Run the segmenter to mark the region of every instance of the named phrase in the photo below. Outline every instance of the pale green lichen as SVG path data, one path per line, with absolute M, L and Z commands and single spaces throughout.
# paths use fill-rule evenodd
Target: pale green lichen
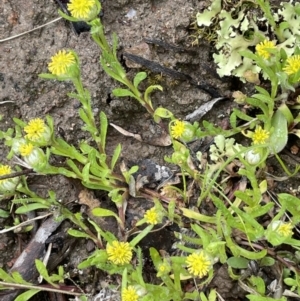
M 201 13 L 197 13 L 196 18 L 198 26 L 209 26 L 213 23 L 212 19 L 213 20 L 221 10 L 221 0 L 215 0 L 209 8 L 203 11 L 205 12 Z
M 229 11 L 222 9 L 220 0 L 214 0 L 209 8 L 202 13 L 197 13 L 197 22 L 198 26 L 207 27 L 214 26 L 213 20 L 220 20 L 218 28 L 214 28 L 217 34 L 217 40 L 215 46 L 218 52 L 213 55 L 214 60 L 217 65 L 217 72 L 221 77 L 226 76 L 235 75 L 245 82 L 244 75 L 246 71 L 250 70 L 254 73 L 258 73 L 262 70 L 250 59 L 241 57 L 240 52 L 250 48 L 265 40 L 269 40 L 268 33 L 260 30 L 257 25 L 259 23 L 264 23 L 271 31 L 274 30 L 268 22 L 266 16 L 259 17 L 248 8 L 240 6 L 234 7 Z M 294 4 L 283 2 L 277 12 L 272 10 L 271 14 L 277 26 L 275 34 L 279 34 L 277 45 L 278 49 L 284 49 L 287 55 L 291 56 L 294 52 L 297 46 L 300 47 L 300 3 Z M 266 78 L 266 74 L 262 75 Z

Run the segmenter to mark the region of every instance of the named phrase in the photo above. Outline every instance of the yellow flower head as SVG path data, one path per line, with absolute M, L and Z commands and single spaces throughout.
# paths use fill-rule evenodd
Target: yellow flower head
M 157 271 L 158 271 L 157 276 L 158 277 L 162 277 L 164 275 L 170 274 L 168 273 L 171 271 L 171 267 L 169 263 L 164 260 L 164 262 L 159 265 Z
M 0 194 L 2 193 L 9 194 L 14 193 L 19 181 L 19 178 L 17 177 L 12 177 L 14 178 L 9 178 L 0 180 Z M 12 170 L 10 166 L 6 165 L 0 165 L 0 176 L 3 176 L 8 175 L 12 173 Z
M 43 120 L 39 118 L 35 118 L 37 119 L 30 120 L 28 124 L 24 127 L 24 131 L 25 131 L 27 135 L 24 137 L 26 138 L 33 141 L 40 139 L 46 130 L 46 128 L 45 124 Z
M 176 139 L 180 138 L 184 132 L 185 128 L 185 126 L 184 122 L 179 120 L 175 120 L 173 124 L 172 126 L 171 124 L 171 136 Z
M 59 75 L 64 75 L 67 73 L 67 69 L 72 65 L 76 63 L 76 60 L 74 54 L 71 52 L 66 52 L 66 50 L 60 50 L 58 53 L 51 57 L 51 61 L 48 65 L 48 68 L 50 72 L 54 75 L 61 76 Z
M 156 225 L 158 222 L 159 217 L 157 211 L 155 207 L 154 207 L 149 210 L 147 210 L 144 216 L 144 217 L 146 220 L 146 222 L 152 225 Z
M 28 156 L 33 152 L 34 148 L 34 146 L 30 143 L 26 143 L 21 145 L 20 144 L 19 151 L 22 157 Z
M 123 242 L 113 241 L 112 244 L 108 243 L 106 249 L 108 255 L 108 259 L 113 263 L 117 265 L 121 265 L 128 264 L 130 261 L 132 257 L 132 248 L 129 244 L 128 242 Z
M 252 136 L 252 139 L 254 144 L 262 144 L 266 143 L 266 142 L 269 137 L 269 132 L 261 128 L 263 127 L 259 126 L 255 129 L 255 130 Z
M 129 287 L 123 290 L 122 293 L 122 301 L 137 301 L 139 297 L 137 293 L 137 291 L 133 286 L 129 286 Z
M 271 55 L 269 51 L 267 50 L 272 49 L 276 49 L 275 43 L 272 41 L 264 40 L 264 41 L 256 45 L 256 51 L 259 56 L 265 59 L 269 59 Z
M 93 9 L 96 5 L 96 1 L 94 0 L 71 0 L 69 4 L 68 5 L 68 9 L 70 12 L 72 17 L 82 20 L 88 19 Z
M 11 167 L 8 165 L 0 165 L 0 176 L 2 176 L 7 175 L 12 173 Z M 0 180 L 0 183 L 7 181 L 7 179 L 2 179 L 4 180 Z
M 281 222 L 278 227 L 277 230 L 277 231 L 280 236 L 289 237 L 293 235 L 293 225 L 291 223 L 287 223 Z
M 283 67 L 283 71 L 289 75 L 296 74 L 300 69 L 300 55 L 295 55 L 290 57 L 286 60 L 286 64 L 284 68 Z
M 207 275 L 212 266 L 212 263 L 208 255 L 205 254 L 203 250 L 198 253 L 194 253 L 188 256 L 186 260 L 187 265 L 189 273 L 193 275 L 194 276 L 198 276 L 201 278 Z

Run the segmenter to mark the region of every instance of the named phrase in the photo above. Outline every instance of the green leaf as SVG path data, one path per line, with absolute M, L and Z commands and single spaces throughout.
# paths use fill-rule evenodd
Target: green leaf
M 22 276 L 19 272 L 15 271 L 11 273 L 12 276 L 15 281 L 13 282 L 20 284 L 25 284 L 30 285 L 32 284 L 24 280 Z
M 101 58 L 100 57 L 100 62 L 103 69 L 109 76 L 118 81 L 124 84 L 126 84 L 126 82 L 120 77 L 117 72 L 111 69 L 111 68 L 106 65 L 109 64 L 109 63 L 105 57 L 104 59 L 105 52 L 103 52 L 103 54 Z
M 284 116 L 287 121 L 288 126 L 291 126 L 294 122 L 294 118 L 290 110 L 286 104 L 282 104 L 278 109 Z
M 81 231 L 76 230 L 71 228 L 72 229 L 70 229 L 67 231 L 69 235 L 74 236 L 72 237 L 84 238 L 91 239 L 91 237 L 85 233 Z
M 285 278 L 284 281 L 285 284 L 289 286 L 297 286 L 297 281 L 295 279 L 291 278 Z
M 260 262 L 260 265 L 261 267 L 266 266 L 264 267 L 269 266 L 273 266 L 275 264 L 275 260 L 271 257 L 267 256 L 263 258 L 262 258 Z
M 245 258 L 241 257 L 231 257 L 227 259 L 227 264 L 233 268 L 240 269 L 246 269 L 248 266 L 249 260 Z
M 56 287 L 59 287 L 54 283 L 52 282 L 46 267 L 44 263 L 40 260 L 39 259 L 35 259 L 35 264 L 38 271 L 41 276 L 50 284 Z
M 157 271 L 159 269 L 159 265 L 163 262 L 160 256 L 158 251 L 155 248 L 151 247 L 150 248 L 150 256 L 154 265 Z
M 141 301 L 148 301 L 159 300 L 168 301 L 173 300 L 175 301 L 182 300 L 181 295 L 180 297 L 180 292 L 175 291 L 171 291 L 171 286 L 166 287 L 152 284 L 147 284 L 145 285 L 146 287 L 147 295 L 142 298 Z M 168 288 L 169 287 L 170 287 L 170 289 Z
M 133 174 L 138 171 L 139 167 L 136 165 L 134 166 L 133 166 L 129 169 L 128 174 L 132 175 Z
M 51 205 L 50 203 L 47 205 L 42 204 L 38 203 L 34 203 L 26 205 L 17 208 L 16 213 L 19 214 L 24 214 L 29 212 L 32 211 L 40 209 L 49 209 Z
M 271 97 L 268 91 L 263 88 L 259 86 L 255 86 L 255 88 L 260 94 L 264 95 L 269 98 L 271 99 Z
M 112 159 L 111 160 L 111 170 L 113 170 L 118 159 L 120 155 L 122 148 L 121 144 L 117 144 L 119 145 L 115 148 Z
M 150 93 L 152 93 L 152 91 L 157 90 L 163 91 L 163 90 L 162 86 L 158 85 L 152 85 L 148 87 L 145 92 L 144 97 L 145 100 L 147 104 L 151 106 L 152 110 L 153 108 L 152 103 L 150 97 Z
M 121 221 L 120 219 L 117 215 L 117 214 L 110 210 L 102 208 L 96 208 L 92 210 L 92 214 L 99 217 L 106 217 L 111 216 L 115 217 L 119 224 L 120 223 L 121 225 Z
M 81 171 L 79 170 L 77 166 L 72 160 L 68 159 L 66 162 L 67 164 L 74 172 L 78 177 L 81 177 L 82 175 Z
M 160 107 L 156 109 L 154 113 L 154 119 L 155 117 L 168 118 L 172 118 L 174 116 L 172 112 L 162 107 Z
M 290 194 L 284 193 L 280 193 L 282 194 L 278 194 L 278 199 L 283 208 L 285 208 L 285 210 L 290 212 L 292 215 L 293 216 L 297 216 L 299 215 L 300 207 L 300 199 Z
M 111 243 L 113 241 L 117 240 L 117 239 L 111 232 L 107 231 L 103 231 L 95 222 L 90 219 L 88 221 L 92 224 L 97 232 L 98 233 L 108 242 Z
M 16 124 L 22 128 L 26 126 L 26 123 L 23 121 L 17 118 L 13 118 L 14 123 Z
M 90 181 L 90 167 L 91 163 L 89 163 L 85 165 L 82 170 L 82 180 L 87 183 Z
M 106 115 L 102 110 L 100 113 L 100 126 L 101 126 L 100 130 L 100 134 L 102 150 L 105 151 L 106 142 L 106 138 L 108 126 L 108 121 Z
M 114 96 L 121 97 L 131 97 L 136 98 L 136 96 L 129 90 L 127 89 L 117 88 L 112 91 L 112 92 Z
M 79 115 L 81 119 L 82 119 L 85 124 L 90 125 L 91 123 L 88 116 L 83 108 L 80 108 L 79 111 Z
M 5 211 L 2 209 L 0 209 L 0 217 L 2 218 L 6 218 L 10 216 L 10 213 L 6 211 Z
M 31 299 L 31 297 L 32 297 L 36 294 L 42 290 L 35 289 L 31 289 L 27 291 L 18 296 L 15 300 L 16 301 L 27 301 Z
M 135 87 L 138 88 L 139 83 L 145 79 L 146 79 L 147 75 L 147 73 L 145 72 L 140 72 L 136 74 L 133 81 Z
M 271 124 L 274 129 L 274 130 L 271 134 L 269 140 L 269 147 L 271 154 L 278 153 L 285 147 L 288 139 L 288 132 L 287 121 L 283 113 L 279 110 L 278 109 L 272 118 L 271 123 Z
M 130 245 L 133 247 L 135 247 L 137 243 L 138 243 L 153 229 L 153 225 L 150 225 L 148 226 L 144 229 L 135 237 L 130 241 Z
M 113 54 L 116 58 L 117 54 L 118 40 L 118 37 L 116 33 L 114 32 L 112 36 L 113 40 Z
M 47 73 L 42 73 L 38 75 L 39 77 L 45 79 L 49 79 L 53 80 L 54 79 L 55 81 L 56 77 L 57 76 Z
M 0 269 L 0 279 L 4 281 L 9 283 L 13 283 L 15 282 L 13 278 L 14 277 L 12 277 L 1 268 Z

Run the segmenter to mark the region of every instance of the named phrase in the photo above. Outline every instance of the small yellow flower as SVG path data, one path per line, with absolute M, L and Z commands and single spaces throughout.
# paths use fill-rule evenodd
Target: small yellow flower
M 171 136 L 176 139 L 180 138 L 184 132 L 185 128 L 185 126 L 184 122 L 179 120 L 175 120 L 175 121 L 171 127 Z
M 170 264 L 166 262 L 164 262 L 160 264 L 157 270 L 158 271 L 157 276 L 158 277 L 162 277 L 164 275 L 170 274 L 169 273 L 171 270 Z
M 158 214 L 155 207 L 154 207 L 149 210 L 147 210 L 144 216 L 144 217 L 146 220 L 146 222 L 152 225 L 156 225 L 158 222 Z
M 25 131 L 27 135 L 24 137 L 26 138 L 33 141 L 40 139 L 46 130 L 46 128 L 45 124 L 43 120 L 39 118 L 35 118 L 37 119 L 30 120 L 28 124 L 24 127 L 24 131 Z
M 295 55 L 290 57 L 286 60 L 286 64 L 284 68 L 283 67 L 283 71 L 289 75 L 296 74 L 300 69 L 300 55 Z
M 264 41 L 256 45 L 256 50 L 258 55 L 265 59 L 269 59 L 271 55 L 268 49 L 276 49 L 275 43 L 272 41 L 264 40 Z
M 122 293 L 122 301 L 137 301 L 139 297 L 137 293 L 137 291 L 133 286 L 129 286 L 129 287 L 123 290 Z
M 26 143 L 21 145 L 20 144 L 19 151 L 22 157 L 28 156 L 33 152 L 34 148 L 34 146 L 30 143 Z
M 189 273 L 193 275 L 194 276 L 198 276 L 201 278 L 207 275 L 210 269 L 211 269 L 212 263 L 210 259 L 204 252 L 205 251 L 201 251 L 198 253 L 194 253 L 188 256 L 186 260 L 187 265 Z
M 2 176 L 7 175 L 12 173 L 11 167 L 7 165 L 0 165 L 0 176 Z M 4 180 L 0 180 L 0 183 L 2 183 L 8 180 L 6 179 L 2 179 Z
M 261 128 L 263 127 L 259 126 L 255 129 L 255 130 L 252 136 L 253 143 L 256 144 L 262 144 L 266 143 L 266 141 L 269 137 L 269 132 Z
M 14 178 L 9 178 L 0 180 L 0 192 L 3 193 L 14 193 L 17 185 L 18 185 L 19 179 L 18 177 L 12 177 Z M 6 165 L 0 165 L 0 176 L 3 176 L 11 174 L 13 172 L 10 166 Z
M 289 237 L 293 235 L 293 225 L 290 223 L 285 223 L 281 222 L 277 229 L 278 234 L 285 237 Z
M 76 60 L 75 57 L 72 52 L 66 52 L 66 50 L 60 50 L 58 53 L 51 57 L 51 61 L 48 65 L 48 68 L 51 73 L 58 76 L 63 75 L 67 73 L 67 69 L 72 65 L 75 64 Z
M 88 19 L 90 15 L 92 10 L 95 6 L 96 5 L 96 1 L 94 0 L 71 0 L 69 4 L 68 5 L 68 9 L 73 17 L 81 20 Z
M 113 241 L 112 244 L 108 243 L 106 249 L 108 255 L 108 259 L 113 263 L 117 265 L 121 265 L 128 264 L 130 261 L 132 257 L 132 248 L 129 244 L 128 242 L 123 242 Z

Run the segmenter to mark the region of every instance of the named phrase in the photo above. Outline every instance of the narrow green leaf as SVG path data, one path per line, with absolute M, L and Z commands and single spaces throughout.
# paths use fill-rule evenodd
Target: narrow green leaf
M 82 119 L 84 123 L 88 125 L 90 128 L 91 124 L 91 123 L 88 116 L 82 107 L 81 109 L 80 107 L 79 111 L 79 115 L 81 119 Z
M 42 73 L 38 75 L 40 78 L 47 79 L 55 80 L 56 78 L 56 76 L 51 74 L 46 73 Z
M 272 266 L 275 264 L 275 260 L 271 257 L 267 256 L 263 258 L 262 258 L 260 262 L 260 265 L 261 267 Z
M 142 230 L 139 234 L 130 241 L 130 245 L 133 247 L 135 247 L 149 232 L 153 229 L 153 225 L 150 225 L 148 226 Z
M 74 236 L 72 237 L 85 238 L 90 239 L 91 237 L 85 233 L 81 231 L 76 230 L 71 228 L 72 229 L 70 229 L 67 231 L 69 235 Z
M 151 108 L 153 108 L 152 103 L 150 97 L 150 92 L 151 94 L 154 90 L 158 90 L 163 91 L 163 90 L 162 86 L 158 85 L 152 85 L 148 87 L 145 92 L 144 95 L 145 100 L 147 104 L 151 106 Z
M 0 279 L 4 281 L 9 283 L 13 283 L 15 282 L 13 278 L 14 277 L 12 277 L 1 268 L 0 269 Z
M 26 126 L 26 123 L 23 121 L 17 118 L 13 118 L 14 123 L 16 124 L 22 128 Z
M 106 142 L 106 138 L 108 126 L 108 121 L 106 115 L 102 110 L 100 113 L 100 127 L 101 125 L 100 132 L 101 144 L 103 151 L 105 150 Z
M 82 170 L 82 177 L 84 182 L 89 182 L 90 180 L 90 167 L 91 163 L 89 163 L 85 165 Z
M 263 88 L 259 86 L 255 86 L 255 89 L 261 94 L 265 95 L 267 97 L 271 98 L 271 97 L 268 91 Z
M 117 88 L 112 91 L 112 92 L 114 96 L 121 97 L 131 97 L 136 98 L 136 96 L 129 90 L 127 89 Z
M 20 273 L 16 271 L 15 271 L 11 273 L 12 276 L 15 281 L 15 283 L 21 284 L 25 284 L 30 285 L 32 284 L 24 280 Z
M 18 208 L 17 207 L 16 213 L 19 214 L 24 214 L 29 212 L 32 211 L 40 209 L 49 209 L 49 208 L 51 204 L 49 202 L 49 205 L 46 205 L 38 203 L 33 203 L 31 204 L 25 205 Z
M 80 177 L 81 177 L 81 172 L 77 166 L 72 160 L 68 159 L 66 162 L 67 164 L 76 174 L 77 175 Z
M 130 175 L 131 175 L 138 171 L 139 167 L 136 165 L 134 166 L 132 166 L 128 172 Z
M 43 262 L 41 260 L 37 259 L 35 261 L 36 268 L 41 276 L 50 284 L 54 286 L 55 287 L 59 287 L 51 280 L 51 276 L 50 278 L 47 268 Z
M 133 81 L 135 87 L 138 88 L 139 83 L 145 79 L 146 79 L 147 75 L 147 73 L 145 72 L 140 72 L 136 74 Z
M 96 208 L 92 210 L 92 214 L 96 216 L 103 217 L 113 216 L 114 217 L 118 220 L 120 220 L 116 213 L 115 213 L 112 211 L 107 209 L 101 208 Z
M 241 257 L 231 257 L 227 259 L 227 264 L 233 268 L 240 269 L 246 269 L 248 266 L 249 260 L 245 258 Z
M 288 132 L 287 121 L 283 113 L 279 110 L 277 110 L 272 118 L 271 125 L 273 126 L 274 130 L 271 135 L 269 139 L 269 147 L 271 154 L 278 153 L 286 146 L 288 138 Z
M 37 289 L 31 289 L 27 291 L 18 296 L 15 300 L 16 301 L 27 301 L 31 299 L 31 297 L 32 297 L 39 292 L 41 291 Z
M 154 113 L 154 117 L 157 116 L 163 118 L 172 118 L 174 116 L 172 112 L 162 107 L 160 107 L 156 109 Z
M 121 144 L 118 144 L 114 151 L 113 156 L 111 160 L 111 170 L 113 170 L 118 159 L 120 155 L 122 148 Z
M 116 33 L 114 32 L 112 36 L 113 40 L 113 53 L 116 58 L 117 53 L 118 39 L 118 37 Z
M 2 209 L 0 209 L 0 217 L 2 218 L 6 218 L 10 216 L 10 213 L 6 211 L 5 211 Z
M 36 259 L 35 262 L 36 267 L 40 275 L 46 279 L 47 278 L 49 278 L 49 275 L 46 267 L 42 261 L 38 259 Z
M 160 256 L 158 251 L 155 248 L 151 247 L 150 248 L 150 256 L 154 265 L 157 270 L 159 269 L 159 266 L 162 262 L 162 260 Z

